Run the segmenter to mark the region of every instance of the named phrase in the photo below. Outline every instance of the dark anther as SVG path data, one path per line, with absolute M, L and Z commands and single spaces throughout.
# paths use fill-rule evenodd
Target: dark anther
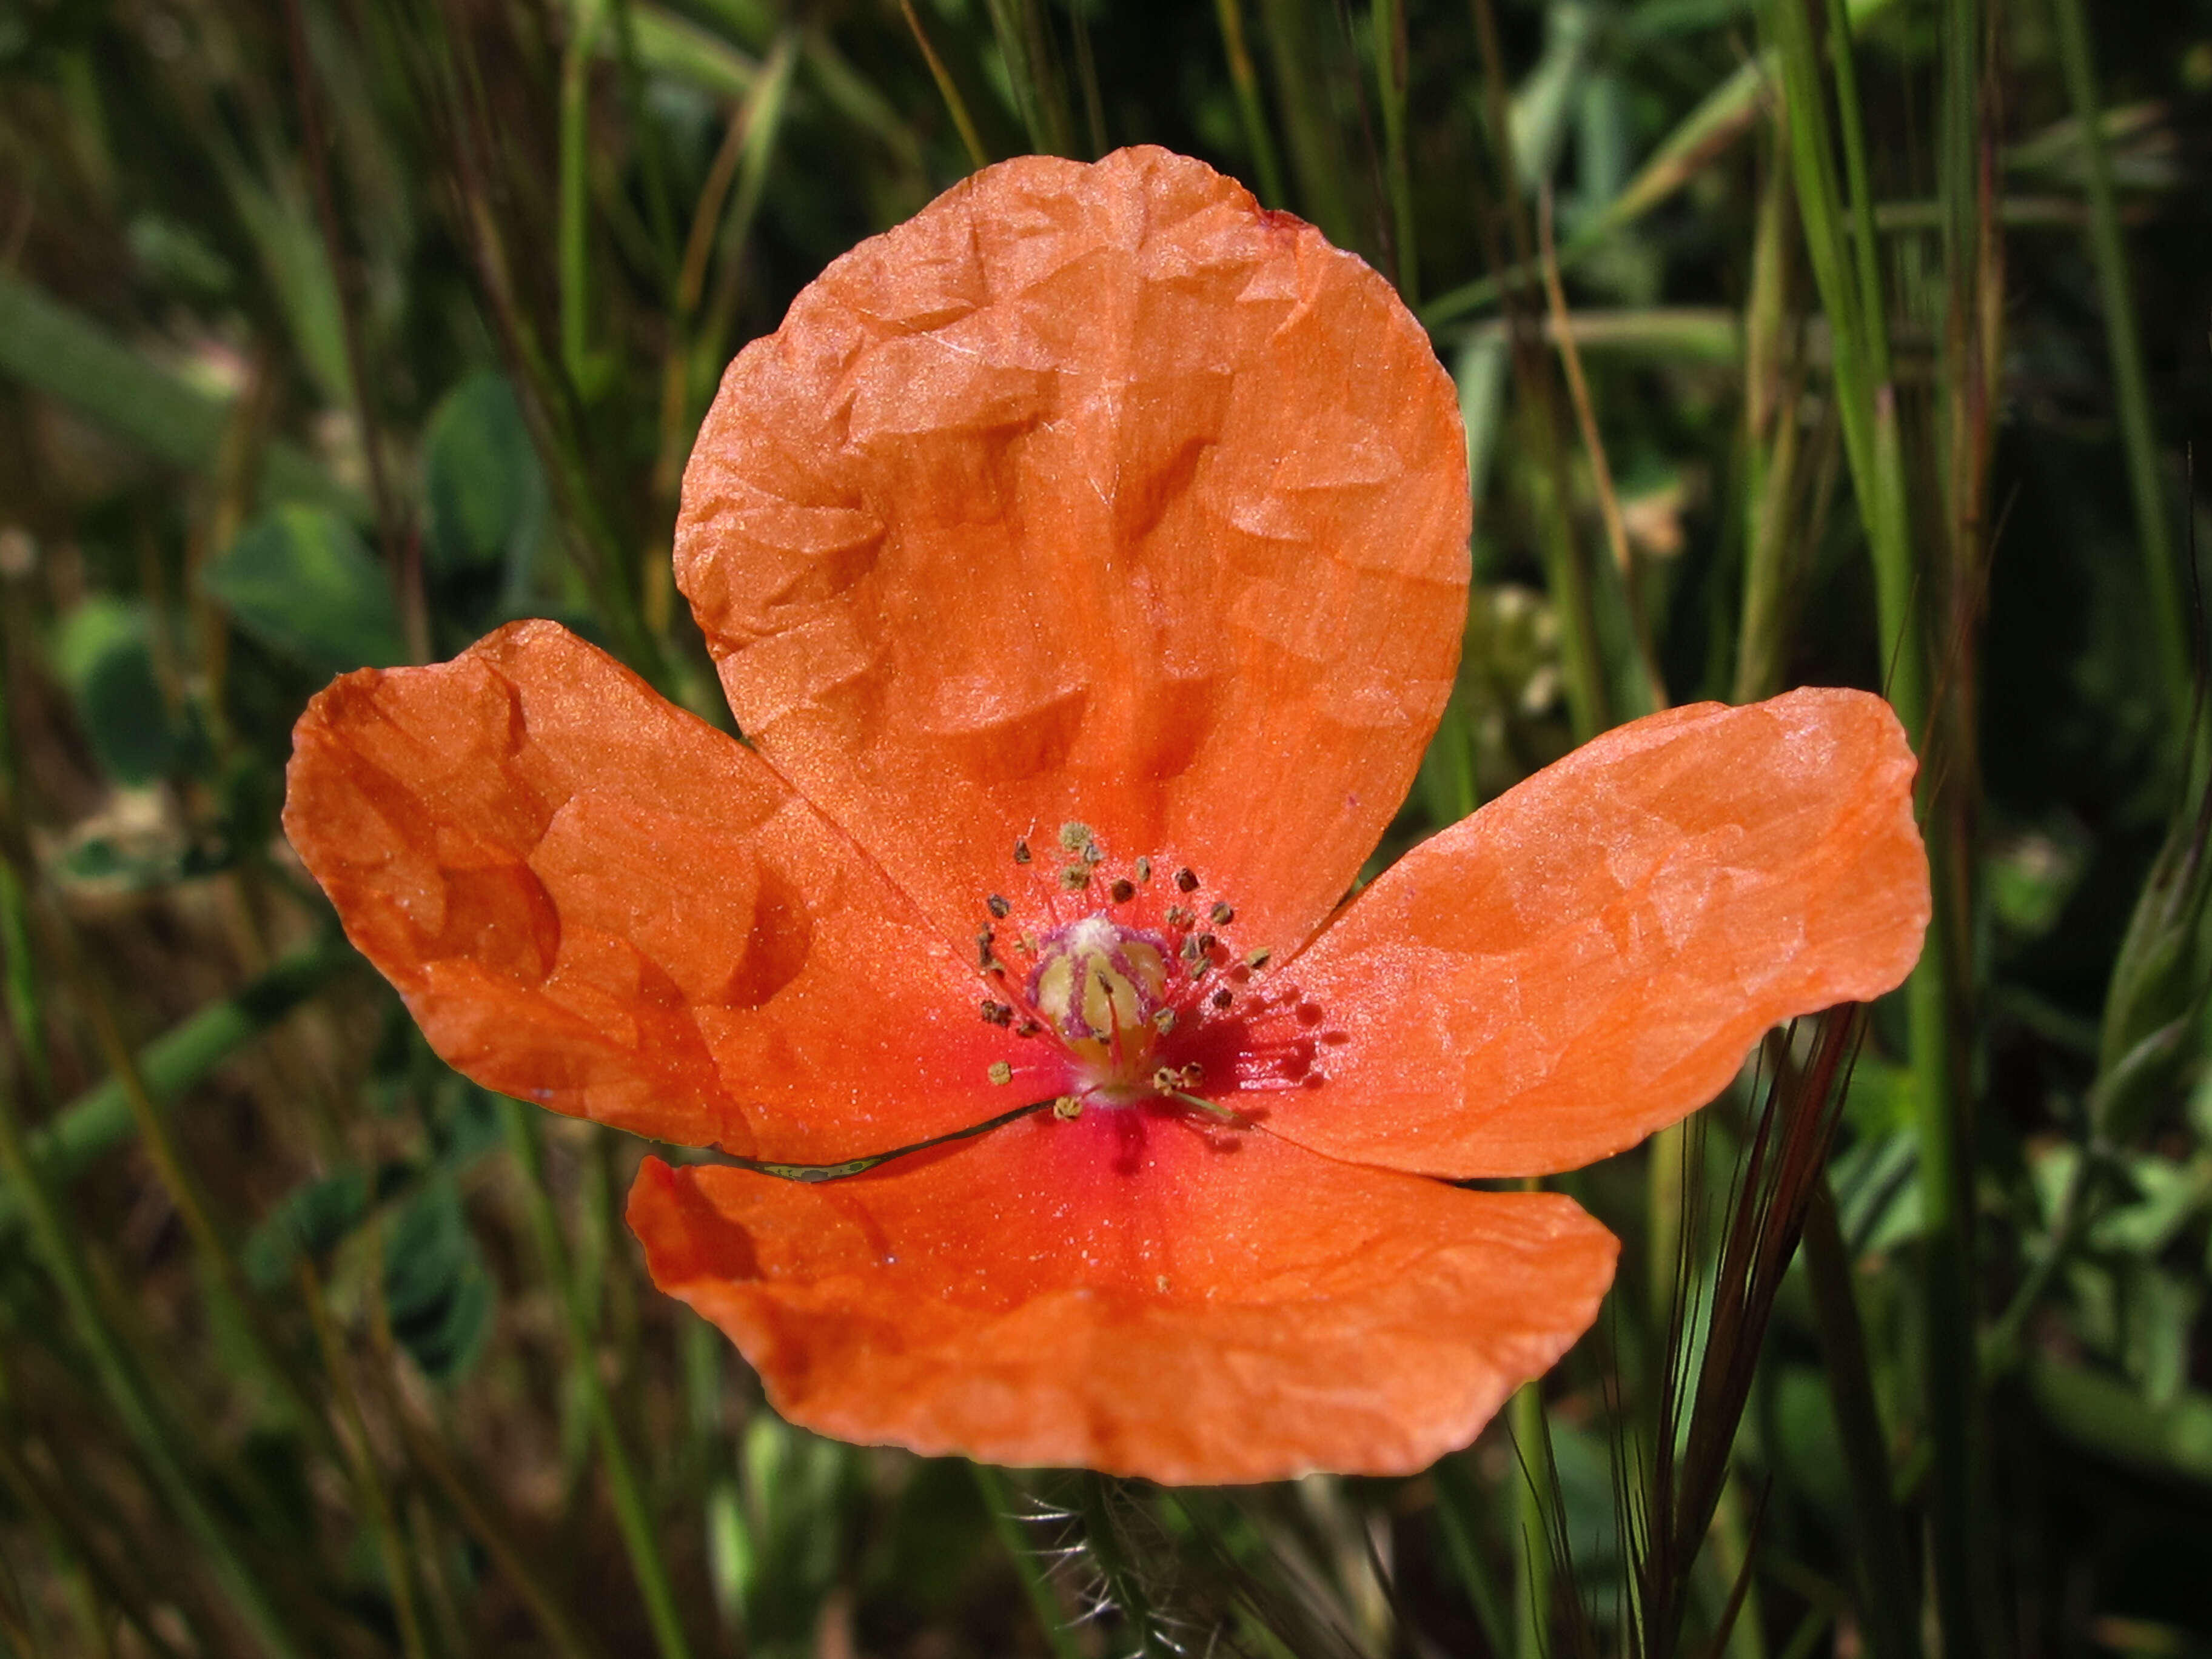
M 1011 907 L 1009 902 L 1003 896 L 994 893 L 987 898 L 987 908 L 993 917 L 1002 920 L 1009 916 Z
M 1200 959 L 1201 953 L 1198 939 L 1194 935 L 1184 939 L 1179 954 L 1187 963 L 1194 963 Z
M 1014 1010 L 1008 1005 L 987 999 L 981 1002 L 981 1017 L 985 1022 L 1003 1027 L 1011 1024 Z
M 1244 960 L 1246 966 L 1255 971 L 1265 968 L 1272 957 L 1272 951 L 1267 948 L 1262 947 L 1249 952 Z
M 1149 857 L 1139 855 L 1135 863 L 1136 877 L 1139 883 L 1149 883 L 1152 878 L 1152 865 Z
M 994 963 L 993 947 L 995 937 L 993 930 L 987 927 L 979 931 L 975 937 L 978 967 L 988 970 Z
M 1042 1028 L 1041 1024 L 1033 1020 L 1025 1019 L 1014 1028 L 1013 1035 L 1019 1038 L 1032 1038 L 1041 1034 Z
M 1198 935 L 1196 940 L 1199 951 L 1201 955 L 1209 956 L 1218 945 L 1218 941 L 1216 936 L 1209 933 Z
M 1200 884 L 1199 878 L 1194 871 L 1186 866 L 1177 869 L 1173 878 L 1176 888 L 1181 891 L 1188 893 L 1196 890 Z
M 1134 884 L 1127 878 L 1116 878 L 1110 885 L 1109 890 L 1111 900 L 1117 903 L 1126 902 L 1133 897 L 1135 891 Z
M 1180 905 L 1170 905 L 1166 913 L 1165 919 L 1170 928 L 1187 929 L 1193 926 L 1195 919 L 1190 911 Z
M 1025 865 L 1031 862 L 1032 855 L 1029 844 L 1025 839 L 1017 840 L 1014 849 L 1014 861 L 1018 864 Z
M 1232 993 L 1225 987 L 1216 991 L 1211 1000 L 1212 1006 L 1217 1010 L 1224 1011 L 1231 1007 L 1233 1001 Z
M 1210 911 L 1210 917 L 1212 922 L 1218 926 L 1226 926 L 1234 921 L 1235 912 L 1231 906 L 1225 902 L 1216 902 Z

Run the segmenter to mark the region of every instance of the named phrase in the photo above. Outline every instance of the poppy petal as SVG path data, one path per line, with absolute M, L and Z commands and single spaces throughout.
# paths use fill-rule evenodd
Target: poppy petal
M 284 823 L 293 844 L 335 904 L 352 940 L 399 989 L 435 1050 L 485 1087 L 661 1139 L 793 1160 L 850 1158 L 977 1122 L 1006 1106 L 984 1083 L 988 1065 L 1012 1042 L 976 1019 L 980 985 L 884 877 L 744 746 L 665 702 L 624 667 L 553 623 L 527 622 L 496 632 L 449 664 L 346 675 L 316 698 L 296 727 Z
M 908 222 L 853 249 L 798 297 L 779 333 L 750 343 L 730 367 L 686 471 L 675 565 L 748 738 L 957 937 L 1004 882 L 1016 838 L 1035 839 L 1042 865 L 1064 821 L 1089 824 L 1118 877 L 1139 858 L 1192 867 L 1245 918 L 1244 941 L 1287 953 L 1340 898 L 1401 799 L 1449 694 L 1464 622 L 1469 504 L 1455 392 L 1418 324 L 1372 270 L 1200 162 L 1144 148 L 1089 165 L 1028 156 L 981 171 Z
M 1179 1484 L 1246 1482 L 1312 1471 L 1409 1474 L 1472 1438 L 1515 1387 L 1552 1365 L 1593 1319 L 1613 1268 L 1617 1242 L 1569 1200 L 1556 1194 L 1477 1192 L 1318 1157 L 1261 1132 L 1229 1133 L 1139 1107 L 1029 1119 L 941 1154 L 922 1154 L 854 1180 L 807 1188 L 726 1167 L 643 1165 L 629 1209 L 656 1284 L 721 1327 L 759 1371 L 772 1403 L 788 1419 L 836 1437 L 1020 1466 L 1076 1465 Z
M 1304 1087 L 1270 1097 L 1269 1128 L 1329 1155 L 1455 1177 L 1534 1175 L 1576 1168 L 1620 1150 L 1702 1105 L 1725 1086 L 1762 1032 L 1782 1019 L 1893 989 L 1917 961 L 1929 913 L 1928 866 L 1911 811 L 1915 761 L 1888 704 L 1861 691 L 1809 689 L 1741 708 L 1699 704 L 1646 718 L 1600 737 L 1408 854 L 1348 906 L 1286 974 L 1324 1037 Z

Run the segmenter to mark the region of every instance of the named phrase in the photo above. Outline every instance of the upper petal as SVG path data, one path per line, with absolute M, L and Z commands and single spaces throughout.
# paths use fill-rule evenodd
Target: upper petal
M 296 726 L 284 818 L 288 836 L 337 908 L 351 939 L 398 988 L 436 1051 L 486 1087 L 664 1140 L 792 1160 L 844 1158 L 969 1125 L 1012 1103 L 992 1097 L 984 1073 L 1008 1041 L 975 1018 L 980 984 L 882 874 L 742 745 L 665 702 L 626 669 L 553 623 L 505 628 L 447 665 L 346 675 L 316 698 Z
M 1917 962 L 1929 912 L 1928 864 L 1912 817 L 1913 757 L 1888 704 L 1861 691 L 1807 689 L 1740 709 L 1705 704 L 1653 715 L 1601 736 L 1408 854 L 1352 902 L 1287 974 L 1334 1037 L 1304 1088 L 1279 1094 L 1269 1128 L 1333 1155 L 1460 1177 L 1539 1174 L 1574 1168 L 1622 1149 L 1703 1104 L 1724 1087 L 1759 1034 L 1780 1019 L 1892 989 Z
M 1403 795 L 1449 691 L 1463 623 L 1469 504 L 1454 393 L 1419 325 L 1374 271 L 1196 161 L 1135 149 L 1091 166 L 1030 156 L 979 172 L 908 222 L 852 250 L 799 296 L 779 333 L 750 343 L 731 366 L 686 470 L 676 565 L 745 733 L 819 808 L 853 833 L 944 927 L 964 930 L 1017 840 L 1085 821 L 1115 859 L 1173 857 L 1232 896 L 1256 942 L 1292 949 L 1341 896 Z
M 1613 1270 L 1615 1240 L 1570 1200 L 1553 1194 L 1471 1193 L 1414 1176 L 1346 1166 L 1259 1133 L 1223 1133 L 1140 1109 L 1097 1109 L 1069 1123 L 1046 1115 L 848 1181 L 808 1188 L 726 1167 L 643 1165 L 629 1210 L 656 1283 L 723 1327 L 757 1368 L 777 1410 L 792 1420 L 836 1437 L 1022 1466 L 1078 1465 L 1176 1484 L 1261 1480 L 1315 1470 L 1409 1474 L 1472 1438 L 1515 1386 L 1549 1368 L 1592 1320 Z

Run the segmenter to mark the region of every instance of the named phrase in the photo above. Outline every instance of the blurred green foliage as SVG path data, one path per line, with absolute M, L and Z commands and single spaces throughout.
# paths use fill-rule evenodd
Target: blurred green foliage
M 2046 0 L 0 0 L 0 1650 L 26 1655 L 1285 1653 L 2181 1653 L 2212 1650 L 2201 1563 L 2212 1547 L 2212 1152 L 2204 629 L 2186 442 L 2211 409 L 2212 221 L 2203 209 L 2212 6 Z M 619 1212 L 639 1147 L 585 1126 L 520 1120 L 445 1067 L 344 944 L 276 830 L 291 722 L 331 674 L 447 655 L 507 619 L 556 615 L 706 718 L 727 721 L 667 568 L 679 471 L 721 368 L 829 259 L 994 156 L 1141 142 L 1200 154 L 1373 261 L 1424 317 L 1458 383 L 1478 502 L 1475 586 L 1459 686 L 1386 857 L 1644 708 L 1814 682 L 1891 688 L 1916 732 L 1940 900 L 1935 950 L 1914 988 L 1876 1009 L 1837 1107 L 1805 1031 L 1681 1134 L 1563 1182 L 1626 1241 L 1613 1310 L 1506 1425 L 1420 1479 L 1170 1495 L 1066 1474 L 988 1471 L 830 1444 L 780 1422 L 720 1338 L 644 1284 Z M 1537 281 L 1548 222 L 1564 307 Z

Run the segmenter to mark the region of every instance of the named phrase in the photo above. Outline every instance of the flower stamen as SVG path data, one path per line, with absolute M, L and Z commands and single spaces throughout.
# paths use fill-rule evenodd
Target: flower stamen
M 1224 898 L 1208 897 L 1194 869 L 1160 860 L 1167 891 L 1152 900 L 1140 885 L 1153 879 L 1156 859 L 1139 856 L 1115 874 L 1094 830 L 1072 819 L 1055 833 L 1060 860 L 1039 860 L 1038 881 L 1025 895 L 990 894 L 983 900 L 990 918 L 978 940 L 977 959 L 994 982 L 983 1017 L 1020 1039 L 1050 1037 L 1056 1054 L 1036 1058 L 1065 1067 L 1060 1118 L 1071 1118 L 1084 1107 L 1176 1106 L 1227 1124 L 1249 1127 L 1249 1120 L 1206 1094 L 1232 1096 L 1311 1085 L 1316 1049 L 1310 1033 L 1286 1033 L 1279 1024 L 1297 998 L 1294 988 L 1257 984 L 1254 975 L 1273 959 L 1269 949 L 1240 950 L 1232 935 L 1237 908 Z M 1020 978 L 1012 976 L 994 950 L 1002 933 L 1026 960 Z M 1069 915 L 1071 896 L 1088 911 Z M 1204 1079 L 1209 1067 L 1218 1075 L 1210 1089 Z M 1037 932 L 1013 932 L 1025 921 Z

